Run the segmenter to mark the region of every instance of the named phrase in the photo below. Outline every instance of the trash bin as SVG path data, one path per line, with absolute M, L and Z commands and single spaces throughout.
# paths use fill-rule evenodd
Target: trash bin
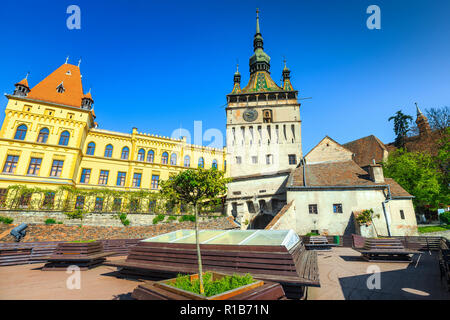
M 340 243 L 340 238 L 337 234 L 335 237 L 334 235 L 334 240 L 335 244 L 339 245 Z

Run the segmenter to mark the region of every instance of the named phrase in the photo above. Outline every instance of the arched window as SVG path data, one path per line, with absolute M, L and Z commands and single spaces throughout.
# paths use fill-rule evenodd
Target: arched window
M 121 159 L 127 160 L 129 156 L 129 148 L 125 146 L 122 150 L 121 157 Z
M 137 160 L 140 161 L 144 161 L 145 157 L 145 151 L 144 149 L 141 149 L 138 151 L 138 155 Z
M 69 141 L 70 135 L 68 131 L 63 131 L 60 136 L 59 145 L 67 146 Z
M 19 140 L 24 140 L 27 132 L 27 126 L 23 124 L 16 129 L 16 133 L 15 134 L 14 139 Z
M 89 155 L 94 155 L 95 149 L 95 144 L 94 142 L 90 142 L 87 147 L 87 149 L 86 154 Z
M 200 168 L 204 168 L 204 161 L 203 157 L 200 157 L 198 163 L 198 167 Z
M 149 150 L 147 156 L 147 162 L 153 163 L 154 161 L 154 152 L 153 150 Z
M 44 143 L 46 143 L 48 138 L 49 132 L 48 128 L 42 128 L 39 133 L 38 137 L 37 142 Z
M 177 163 L 177 156 L 174 152 L 171 156 L 170 160 L 170 164 L 172 165 L 176 165 Z
M 190 158 L 187 154 L 184 158 L 184 167 L 190 167 Z
M 112 156 L 113 148 L 114 147 L 110 144 L 106 146 L 105 150 L 104 157 L 108 157 L 111 158 Z
M 162 164 L 167 164 L 168 162 L 168 153 L 166 152 L 165 151 L 162 155 Z
M 216 159 L 215 158 L 212 162 L 212 168 L 218 169 L 216 168 L 218 168 L 218 164 Z

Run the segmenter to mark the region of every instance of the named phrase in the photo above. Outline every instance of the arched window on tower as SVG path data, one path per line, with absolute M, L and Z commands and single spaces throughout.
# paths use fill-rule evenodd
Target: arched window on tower
M 39 133 L 38 137 L 37 142 L 42 143 L 46 143 L 48 139 L 49 133 L 49 129 L 47 128 L 42 128 Z
M 162 155 L 161 163 L 164 164 L 168 164 L 168 153 L 166 152 L 165 151 Z
M 217 169 L 218 168 L 218 164 L 216 159 L 215 158 L 212 162 L 212 168 Z
M 70 133 L 67 131 L 63 131 L 60 136 L 59 143 L 59 145 L 67 146 L 69 142 L 70 137 Z
M 202 157 L 200 157 L 198 161 L 198 167 L 200 168 L 204 168 L 204 158 Z
M 16 140 L 24 140 L 27 132 L 27 126 L 23 124 L 17 127 L 16 131 L 14 138 Z
M 137 159 L 139 161 L 144 161 L 145 157 L 145 151 L 144 149 L 140 149 L 138 152 Z
M 87 147 L 87 149 L 86 154 L 89 155 L 94 155 L 95 149 L 95 144 L 94 142 L 90 142 Z
M 154 152 L 153 150 L 149 150 L 147 156 L 147 162 L 152 163 L 154 162 Z
M 129 155 L 129 148 L 125 146 L 122 150 L 121 155 L 121 159 L 126 160 L 128 159 Z
M 104 156 L 105 157 L 111 158 L 112 156 L 113 148 L 114 147 L 110 144 L 106 146 Z

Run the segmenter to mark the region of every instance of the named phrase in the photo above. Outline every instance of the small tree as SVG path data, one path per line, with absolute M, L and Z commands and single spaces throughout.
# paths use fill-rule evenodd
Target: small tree
M 394 131 L 396 135 L 395 145 L 398 147 L 403 147 L 405 142 L 404 140 L 409 130 L 409 126 L 410 122 L 414 119 L 411 116 L 403 114 L 401 110 L 397 111 L 395 115 L 390 117 L 388 121 L 394 120 Z
M 199 242 L 198 221 L 198 210 L 200 203 L 210 200 L 214 200 L 227 193 L 227 184 L 232 180 L 224 177 L 224 172 L 214 168 L 206 170 L 206 169 L 199 168 L 197 169 L 190 169 L 182 172 L 161 183 L 161 191 L 163 195 L 174 200 L 175 201 L 190 204 L 193 206 L 195 217 L 195 226 L 196 244 L 198 261 L 200 285 L 200 294 L 204 293 L 202 270 L 202 262 Z

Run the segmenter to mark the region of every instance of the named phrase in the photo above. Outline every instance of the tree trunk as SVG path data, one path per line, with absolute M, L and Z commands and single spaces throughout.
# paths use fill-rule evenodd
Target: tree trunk
M 204 294 L 203 278 L 202 269 L 202 263 L 201 256 L 199 239 L 198 220 L 197 204 L 194 204 L 195 222 L 195 227 L 196 243 L 198 262 L 199 277 L 200 283 L 200 294 Z

